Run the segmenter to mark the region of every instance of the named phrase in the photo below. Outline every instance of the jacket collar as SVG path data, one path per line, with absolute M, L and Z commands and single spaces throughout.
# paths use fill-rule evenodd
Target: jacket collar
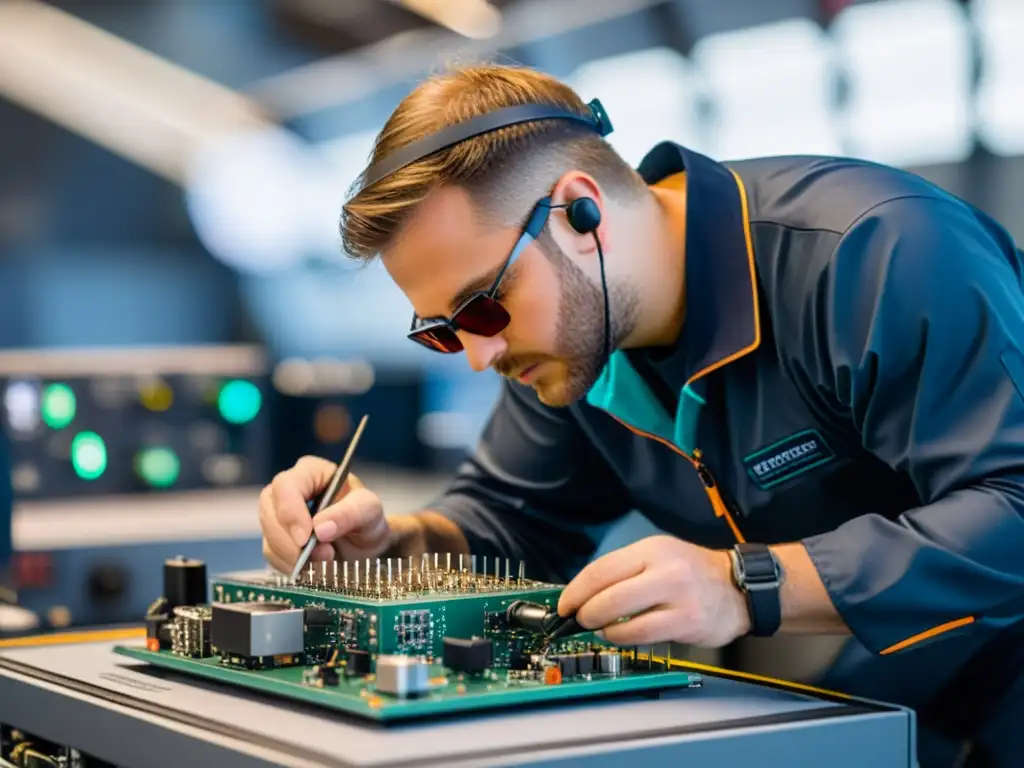
M 654 147 L 639 164 L 638 172 L 650 185 L 679 172 L 686 172 L 687 205 L 686 209 L 685 272 L 686 311 L 682 333 L 667 357 L 661 357 L 659 367 L 667 365 L 682 387 L 689 385 L 711 372 L 757 349 L 761 340 L 756 272 L 746 191 L 738 174 L 721 164 L 674 143 L 666 142 Z

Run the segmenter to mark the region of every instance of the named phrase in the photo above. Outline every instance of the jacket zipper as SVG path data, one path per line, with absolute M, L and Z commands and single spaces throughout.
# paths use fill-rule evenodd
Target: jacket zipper
M 656 435 L 651 434 L 634 427 L 605 410 L 614 419 L 631 431 L 636 434 L 660 443 L 687 459 L 695 469 L 705 488 L 705 492 L 710 501 L 716 517 L 724 518 L 737 542 L 742 544 L 746 541 L 734 518 L 734 511 L 725 500 L 717 485 L 714 477 L 702 460 L 702 452 L 696 448 L 692 457 L 681 450 L 674 444 Z
M 723 493 L 718 487 L 714 477 L 702 460 L 702 453 L 699 449 L 695 449 L 692 461 L 699 476 L 705 487 L 706 492 L 718 517 L 724 517 L 738 543 L 745 543 L 745 539 L 736 522 L 737 513 L 734 507 L 726 499 Z

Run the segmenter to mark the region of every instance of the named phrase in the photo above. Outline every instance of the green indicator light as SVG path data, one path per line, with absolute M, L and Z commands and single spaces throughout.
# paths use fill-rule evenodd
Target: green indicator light
M 148 484 L 157 488 L 166 488 L 172 486 L 178 479 L 180 472 L 180 461 L 175 452 L 168 448 L 161 447 L 143 449 L 136 457 L 136 470 L 142 479 Z
M 250 381 L 242 380 L 234 380 L 227 383 L 221 388 L 218 399 L 218 408 L 221 415 L 227 422 L 234 424 L 244 424 L 254 419 L 259 412 L 262 402 L 262 396 L 258 387 Z
M 105 444 L 101 437 L 93 432 L 87 431 L 76 434 L 71 445 L 71 459 L 74 470 L 79 477 L 86 480 L 94 480 L 103 474 L 107 466 L 107 453 Z
M 68 385 L 61 383 L 55 383 L 47 386 L 43 392 L 40 405 L 42 419 L 50 428 L 59 429 L 66 427 L 73 421 L 76 413 L 76 399 L 73 391 Z

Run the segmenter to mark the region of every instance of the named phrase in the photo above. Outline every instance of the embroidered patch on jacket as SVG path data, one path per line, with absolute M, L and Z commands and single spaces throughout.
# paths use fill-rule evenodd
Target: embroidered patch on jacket
M 836 455 L 816 429 L 802 431 L 748 455 L 742 460 L 748 476 L 763 491 L 836 459 Z

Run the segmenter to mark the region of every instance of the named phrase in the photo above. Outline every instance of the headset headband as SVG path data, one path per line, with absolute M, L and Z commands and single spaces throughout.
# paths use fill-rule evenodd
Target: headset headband
M 600 101 L 595 99 L 587 104 L 590 116 L 586 117 L 554 106 L 539 104 L 531 104 L 503 108 L 448 127 L 399 149 L 368 168 L 364 175 L 362 189 L 367 188 L 383 178 L 412 163 L 462 142 L 472 137 L 524 122 L 552 119 L 568 120 L 582 124 L 602 136 L 608 135 L 614 129 Z

